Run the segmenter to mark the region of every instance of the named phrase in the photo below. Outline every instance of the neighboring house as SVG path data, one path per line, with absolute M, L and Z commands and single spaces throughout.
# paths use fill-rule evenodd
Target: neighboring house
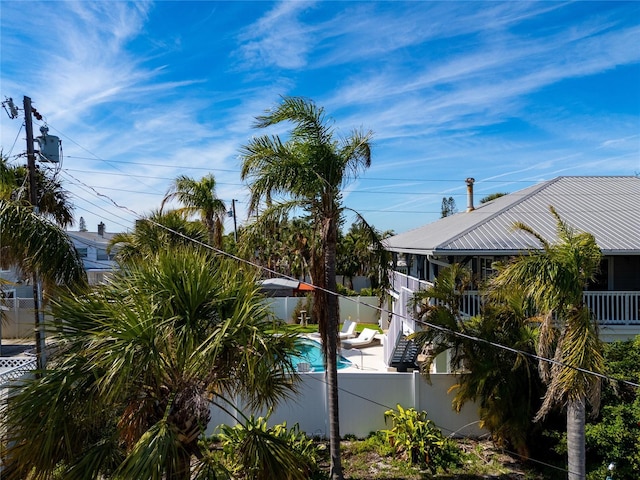
M 115 266 L 114 256 L 113 252 L 107 254 L 107 248 L 111 239 L 115 236 L 115 234 L 106 232 L 104 223 L 102 221 L 98 226 L 98 232 L 80 231 L 68 231 L 66 232 L 73 242 L 83 261 L 90 286 L 103 283 L 105 279 L 105 275 L 112 271 Z
M 492 263 L 540 246 L 530 234 L 512 229 L 514 222 L 519 221 L 528 225 L 550 242 L 555 242 L 556 220 L 548 209 L 552 205 L 564 221 L 574 228 L 594 235 L 603 255 L 600 276 L 583 294 L 587 303 L 600 325 L 602 338 L 606 341 L 630 338 L 640 333 L 640 177 L 577 177 L 559 177 L 498 198 L 473 208 L 473 179 L 468 179 L 469 198 L 467 211 L 443 218 L 432 223 L 384 240 L 387 249 L 394 254 L 394 267 L 392 281 L 393 313 L 385 342 L 385 356 L 389 362 L 396 344 L 403 335 L 417 330 L 415 322 L 407 317 L 407 302 L 413 293 L 430 285 L 441 268 L 456 262 L 466 264 L 481 281 L 493 274 Z M 469 317 L 479 312 L 478 292 L 469 292 L 462 310 Z

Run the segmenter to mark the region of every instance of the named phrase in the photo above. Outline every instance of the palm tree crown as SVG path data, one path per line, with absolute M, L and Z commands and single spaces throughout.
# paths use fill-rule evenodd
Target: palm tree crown
M 231 262 L 203 251 L 185 247 L 161 252 L 138 263 L 128 263 L 106 284 L 91 292 L 65 295 L 54 303 L 53 313 L 64 325 L 51 330 L 61 350 L 41 378 L 29 379 L 18 385 L 1 424 L 10 447 L 3 452 L 8 478 L 50 478 L 55 470 L 62 478 L 126 478 L 187 479 L 216 459 L 204 453 L 199 441 L 208 424 L 212 405 L 236 415 L 228 400 L 240 395 L 251 406 L 269 407 L 293 391 L 295 378 L 290 357 L 295 351 L 295 338 L 288 334 L 276 335 L 266 332 L 274 327 L 268 309 L 261 303 L 253 273 L 237 269 Z
M 178 210 L 188 216 L 198 214 L 209 232 L 209 243 L 220 249 L 222 245 L 223 227 L 223 220 L 227 213 L 225 203 L 217 197 L 215 192 L 216 186 L 216 181 L 214 175 L 208 174 L 198 181 L 184 175 L 178 176 L 174 181 L 162 202 L 161 211 L 166 203 L 173 199 L 177 200 L 184 206 Z

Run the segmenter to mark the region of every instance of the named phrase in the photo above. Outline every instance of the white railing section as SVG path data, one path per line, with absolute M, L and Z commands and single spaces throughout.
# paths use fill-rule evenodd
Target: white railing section
M 397 292 L 401 291 L 402 286 L 414 292 L 419 290 L 423 290 L 433 286 L 433 283 L 424 280 L 420 280 L 414 277 L 398 272 L 393 271 L 391 276 L 392 288 Z
M 15 357 L 0 357 L 0 386 L 17 379 L 24 375 L 27 372 L 36 368 L 36 358 L 32 356 L 17 356 Z
M 403 323 L 402 318 L 397 315 L 394 307 L 392 319 L 389 325 L 389 328 L 383 342 L 383 354 L 386 365 L 389 365 L 399 338 L 403 331 Z
M 600 324 L 634 325 L 640 325 L 640 292 L 634 291 L 589 291 L 584 293 L 584 301 Z
M 640 325 L 640 291 L 585 291 L 583 298 L 598 323 L 610 325 Z M 404 287 L 415 292 L 430 287 L 431 283 L 397 272 L 393 272 L 392 283 L 394 290 L 398 292 Z M 477 291 L 466 291 L 462 297 L 460 309 L 463 316 L 470 317 L 480 314 L 482 300 Z
M 583 293 L 584 301 L 599 324 L 618 325 L 640 325 L 640 292 L 628 291 L 587 291 Z M 461 303 L 461 311 L 464 317 L 471 317 L 480 314 L 480 309 L 482 300 L 477 291 L 468 291 L 463 295 Z

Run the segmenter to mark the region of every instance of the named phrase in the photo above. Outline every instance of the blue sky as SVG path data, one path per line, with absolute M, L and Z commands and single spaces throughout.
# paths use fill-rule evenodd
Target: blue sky
M 253 119 L 288 95 L 309 97 L 327 110 L 339 134 L 346 135 L 355 127 L 374 131 L 372 167 L 345 191 L 344 204 L 361 212 L 377 229 L 402 232 L 440 218 L 441 198 L 453 196 L 460 211 L 466 207 L 465 177 L 476 178 L 476 199 L 493 192 L 511 192 L 560 175 L 634 175 L 640 172 L 640 2 L 206 2 L 18 2 L 3 0 L 1 4 L 1 97 L 12 97 L 20 106 L 26 94 L 63 143 L 64 160 L 59 174 L 72 195 L 77 220 L 82 215 L 91 231 L 102 220 L 110 233 L 131 228 L 136 217 L 157 208 L 171 180 L 181 173 L 198 178 L 212 171 L 218 182 L 217 195 L 225 201 L 237 200 L 239 224 L 246 220 L 247 189 L 240 181 L 238 151 L 253 135 L 265 133 L 252 128 Z M 24 128 L 0 111 L 1 144 L 5 154 L 14 157 L 24 151 Z M 284 127 L 267 132 L 285 134 Z

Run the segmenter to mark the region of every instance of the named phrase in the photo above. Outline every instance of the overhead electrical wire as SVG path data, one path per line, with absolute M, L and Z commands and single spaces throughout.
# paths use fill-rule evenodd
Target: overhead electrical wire
M 8 158 L 11 157 L 13 150 L 14 149 L 21 132 L 22 132 L 22 128 L 24 128 L 24 122 L 22 122 L 14 140 L 10 150 L 8 154 L 7 155 Z
M 404 320 L 411 320 L 422 325 L 462 338 L 473 341 L 479 342 L 514 353 L 524 355 L 530 358 L 548 363 L 573 369 L 580 372 L 598 377 L 602 379 L 624 383 L 637 388 L 640 384 L 624 380 L 616 379 L 612 377 L 569 365 L 562 362 L 513 348 L 474 336 L 454 331 L 432 323 L 415 319 L 412 319 L 405 315 L 395 314 Z M 222 255 L 233 259 L 239 262 L 247 264 L 285 279 L 296 281 L 298 280 L 294 278 L 276 271 L 216 248 L 203 242 L 198 241 L 150 219 L 146 219 L 150 222 L 160 228 L 164 229 Z M 99 197 L 107 200 L 119 209 L 127 211 L 139 219 L 143 217 L 140 214 L 129 208 L 119 204 L 109 196 L 98 191 L 75 177 L 71 176 L 78 182 L 93 192 Z M 318 289 L 319 289 L 330 295 L 334 295 L 355 303 L 361 303 L 357 300 L 325 289 L 306 282 L 301 282 Z M 368 305 L 382 313 L 389 313 L 379 307 L 375 307 Z M 94 154 L 74 141 L 76 145 L 93 155 Z M 108 162 L 99 158 L 96 154 L 96 159 Z
M 413 321 L 427 327 L 469 340 L 482 343 L 514 353 L 523 355 L 544 362 L 568 368 L 614 382 L 623 383 L 636 388 L 640 387 L 639 383 L 619 379 L 578 367 L 572 366 L 554 359 L 548 358 L 510 347 L 478 337 L 455 331 L 439 325 L 417 319 L 411 318 L 405 315 L 395 314 L 396 316 L 405 320 Z M 221 255 L 282 278 L 294 281 L 300 281 L 295 278 L 225 251 L 208 244 L 192 238 L 147 217 L 145 220 L 158 227 Z M 365 305 L 357 299 L 340 294 L 307 282 L 302 281 L 301 283 L 356 304 Z M 109 196 L 96 191 L 96 194 L 109 200 L 113 205 L 130 213 L 140 219 L 144 218 L 139 214 L 130 208 L 119 204 Z M 388 310 L 367 304 L 366 306 L 382 313 L 389 314 Z M 86 187 L 94 191 L 96 190 L 85 184 Z
M 567 473 L 571 472 L 568 469 L 539 460 L 502 448 L 502 451 L 512 456 L 518 457 L 525 461 L 529 461 L 543 466 Z M 369 403 L 391 410 L 396 408 L 385 404 L 359 394 L 338 385 L 338 390 L 341 392 L 346 393 Z M 463 427 L 456 430 L 452 430 L 449 428 L 441 426 L 438 422 L 431 419 L 436 427 L 443 431 L 449 432 L 450 437 L 459 432 Z M 328 386 L 328 382 L 325 380 L 312 375 L 307 377 Z M 478 423 L 479 421 L 471 423 Z
M 640 384 L 626 380 L 617 379 L 606 375 L 565 364 L 556 360 L 547 358 L 500 344 L 478 337 L 454 331 L 444 327 L 424 321 L 412 319 L 405 315 L 394 314 L 404 320 L 412 320 L 421 325 L 476 342 L 479 342 L 517 354 L 523 355 L 541 362 L 545 362 L 574 369 L 583 373 L 611 381 L 623 383 L 636 388 L 640 387 Z M 146 219 L 157 226 L 184 238 L 194 243 L 209 249 L 216 253 L 230 258 L 236 261 L 247 264 L 264 271 L 268 272 L 281 278 L 297 281 L 295 278 L 288 276 L 276 271 L 216 248 L 208 244 L 196 240 L 150 219 Z M 100 192 L 94 187 L 90 186 L 68 173 L 69 169 L 65 169 L 66 174 L 75 180 L 74 184 L 81 187 L 83 186 L 98 197 L 112 204 L 117 208 L 128 212 L 138 219 L 142 218 L 140 214 L 129 208 L 119 204 L 109 196 Z M 108 164 L 113 163 L 125 163 L 156 166 L 161 166 L 163 165 L 147 164 L 139 162 L 130 162 L 114 161 L 110 162 L 99 157 L 68 137 L 64 136 L 78 146 L 94 156 L 96 160 L 103 161 Z M 306 282 L 301 282 L 328 293 L 358 304 L 363 304 L 359 300 L 339 294 Z M 389 406 L 379 403 L 355 393 L 339 387 L 341 391 L 355 396 L 387 408 L 393 408 Z M 534 462 L 566 472 L 568 472 L 568 470 L 543 462 L 533 459 L 528 459 Z M 382 313 L 387 313 L 389 312 L 379 307 L 366 305 Z M 386 193 L 393 194 L 393 192 L 358 191 L 358 193 Z M 379 180 L 402 181 L 407 181 L 407 179 L 398 179 L 386 178 Z M 78 197 L 102 210 L 107 211 L 83 198 L 78 196 Z M 448 180 L 439 179 L 437 180 L 425 180 L 425 182 L 430 181 L 448 182 Z M 439 195 L 443 193 L 420 193 L 426 195 Z M 518 182 L 527 183 L 532 183 L 528 181 L 515 181 L 509 180 L 510 183 Z M 107 174 L 118 175 L 111 172 L 99 172 L 102 174 Z M 140 177 L 141 176 L 124 173 L 124 175 Z M 385 212 L 384 210 L 363 210 L 366 211 L 372 211 Z M 71 170 L 86 173 L 94 173 L 80 170 Z M 146 178 L 163 179 L 160 177 L 142 177 Z M 205 169 L 200 167 L 189 167 L 193 169 Z M 414 211 L 407 211 L 407 213 L 418 213 Z M 83 158 L 69 156 L 66 158 Z M 125 221 L 127 220 L 122 217 L 117 217 Z M 227 170 L 234 173 L 237 170 Z M 367 180 L 377 180 L 374 177 Z M 506 181 L 502 180 L 497 182 L 503 183 Z M 424 212 L 427 213 L 438 213 L 436 212 Z M 206 169 L 210 171 L 215 169 Z M 115 188 L 111 190 L 120 190 Z M 54 128 L 59 133 L 63 134 Z

